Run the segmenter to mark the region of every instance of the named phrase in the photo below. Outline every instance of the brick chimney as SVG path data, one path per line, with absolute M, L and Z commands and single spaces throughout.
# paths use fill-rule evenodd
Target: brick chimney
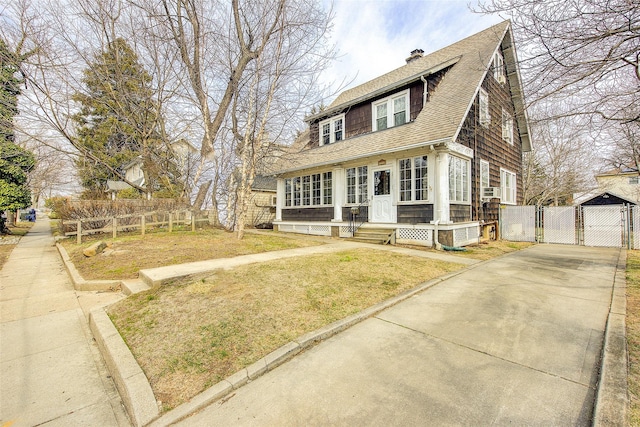
M 407 64 L 419 58 L 423 57 L 424 51 L 421 49 L 414 49 L 408 58 L 406 58 L 406 62 Z

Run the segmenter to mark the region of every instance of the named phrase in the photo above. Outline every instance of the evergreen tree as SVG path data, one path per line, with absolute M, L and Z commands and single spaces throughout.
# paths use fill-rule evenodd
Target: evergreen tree
M 27 184 L 28 173 L 35 168 L 35 160 L 32 153 L 15 144 L 15 138 L 13 120 L 18 113 L 17 98 L 20 93 L 20 85 L 23 81 L 18 76 L 21 59 L 19 55 L 10 51 L 3 39 L 0 39 L 0 212 L 11 211 L 27 207 L 31 204 L 31 194 Z M 0 232 L 4 231 L 4 221 L 0 225 Z
M 147 191 L 155 191 L 172 183 L 161 179 L 171 171 L 171 150 L 167 148 L 161 129 L 161 121 L 160 110 L 153 98 L 152 78 L 144 69 L 135 53 L 124 39 L 119 38 L 107 45 L 107 49 L 96 56 L 93 63 L 84 71 L 83 82 L 86 87 L 85 93 L 75 93 L 74 98 L 80 105 L 82 109 L 73 117 L 77 127 L 78 145 L 83 152 L 77 163 L 79 175 L 86 192 L 95 195 L 103 193 L 107 180 L 123 179 L 124 173 L 123 166 L 141 155 Z

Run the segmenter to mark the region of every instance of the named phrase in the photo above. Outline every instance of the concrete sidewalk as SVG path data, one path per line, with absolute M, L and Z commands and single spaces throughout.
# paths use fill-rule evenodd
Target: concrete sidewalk
M 93 306 L 106 304 L 120 298 L 118 294 L 100 293 L 81 293 L 74 291 L 55 247 L 47 217 L 37 221 L 31 231 L 21 240 L 0 272 L 0 426 L 123 426 L 130 425 L 115 387 L 108 374 L 101 356 L 91 336 L 83 309 L 89 310 Z
M 620 249 L 538 245 L 473 267 L 323 342 L 179 423 L 185 426 L 240 425 L 432 425 L 436 426 L 459 425 L 590 425 L 594 407 L 603 338 L 611 303 Z M 161 417 L 153 425 L 163 425 Z

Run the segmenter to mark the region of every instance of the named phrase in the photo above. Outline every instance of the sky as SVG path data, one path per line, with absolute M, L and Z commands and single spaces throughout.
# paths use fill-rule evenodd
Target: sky
M 323 72 L 322 79 L 326 82 L 351 82 L 346 88 L 353 87 L 406 64 L 405 60 L 413 49 L 422 49 L 428 54 L 503 21 L 499 16 L 485 15 L 471 12 L 469 8 L 469 0 L 333 0 L 334 19 L 331 40 L 338 48 L 339 56 L 334 65 Z M 331 0 L 324 0 L 327 6 L 331 6 Z M 478 0 L 472 0 L 471 4 L 475 5 Z

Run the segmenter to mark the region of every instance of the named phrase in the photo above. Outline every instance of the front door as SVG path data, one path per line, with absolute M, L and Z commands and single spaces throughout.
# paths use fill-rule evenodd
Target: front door
M 376 169 L 373 170 L 373 192 L 370 222 L 386 223 L 390 223 L 394 221 L 393 208 L 391 190 L 391 170 L 388 166 L 384 168 Z

